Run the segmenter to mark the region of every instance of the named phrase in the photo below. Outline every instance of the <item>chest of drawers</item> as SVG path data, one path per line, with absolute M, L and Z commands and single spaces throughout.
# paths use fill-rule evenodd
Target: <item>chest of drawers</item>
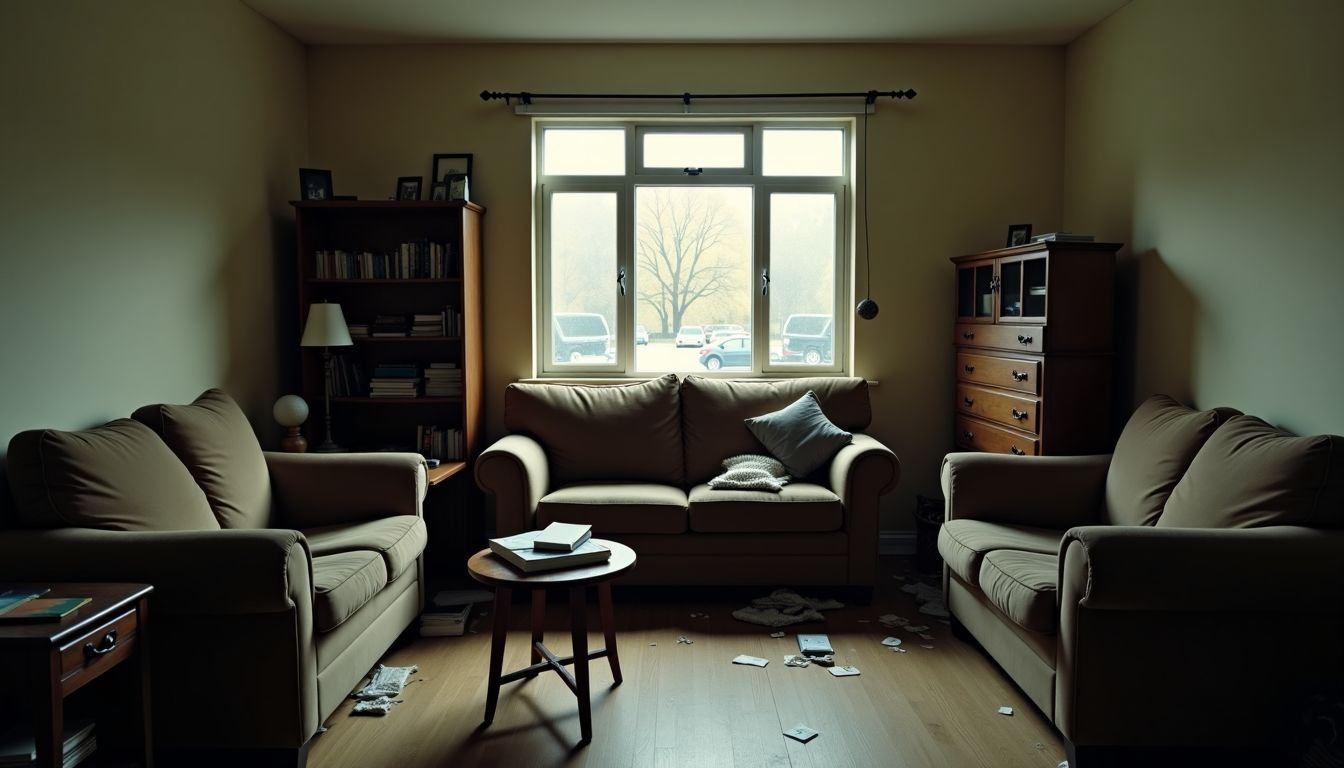
M 1023 245 L 953 258 L 956 281 L 954 430 L 958 449 L 1022 455 L 1066 455 L 1104 452 L 1110 449 L 1110 429 L 1115 256 L 1119 243 L 1045 243 Z

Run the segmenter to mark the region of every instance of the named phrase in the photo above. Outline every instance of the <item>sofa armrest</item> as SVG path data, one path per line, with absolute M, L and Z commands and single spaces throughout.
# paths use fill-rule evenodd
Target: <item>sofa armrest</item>
M 420 516 L 427 489 L 425 461 L 418 453 L 305 454 L 266 452 L 265 456 L 270 474 L 277 521 L 283 526 L 301 529 L 401 515 Z
M 856 432 L 851 443 L 840 449 L 832 460 L 828 474 L 831 490 L 839 496 L 844 509 L 844 525 L 849 544 L 848 584 L 873 585 L 877 575 L 880 497 L 894 489 L 900 478 L 901 466 L 897 455 L 872 436 Z
M 533 529 L 536 507 L 549 488 L 549 464 L 544 448 L 534 438 L 518 433 L 501 438 L 483 452 L 475 462 L 475 479 L 480 489 L 494 497 L 497 536 L 505 536 Z
M 1046 528 L 1066 529 L 1099 521 L 1110 455 L 1030 457 L 968 452 L 947 454 L 942 463 L 941 484 L 946 504 L 947 519 L 969 519 Z
M 1080 606 L 1091 610 L 1174 611 L 1186 613 L 1288 611 L 1344 614 L 1344 573 L 1337 560 L 1344 551 L 1344 532 L 1288 526 L 1242 529 L 1190 529 L 1137 526 L 1086 526 L 1067 530 L 1061 543 L 1059 592 L 1065 612 Z
M 155 612 L 177 616 L 259 614 L 293 611 L 310 612 L 313 593 L 310 558 L 306 540 L 297 530 L 249 529 L 153 532 L 106 531 L 80 528 L 44 530 L 9 530 L 0 532 L 0 581 L 107 581 L 149 583 L 156 588 L 152 598 Z

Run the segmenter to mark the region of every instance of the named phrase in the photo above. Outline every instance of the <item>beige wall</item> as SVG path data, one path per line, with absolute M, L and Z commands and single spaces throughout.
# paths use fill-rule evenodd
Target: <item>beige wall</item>
M 873 46 L 523 46 L 320 47 L 309 50 L 310 150 L 314 166 L 333 169 L 336 192 L 385 199 L 399 175 L 428 175 L 434 152 L 474 152 L 473 196 L 488 208 L 485 231 L 488 430 L 493 438 L 502 429 L 501 392 L 509 381 L 532 374 L 530 124 L 501 103 L 482 103 L 479 91 L 682 92 L 857 90 L 915 87 L 920 93 L 914 102 L 883 102 L 870 124 L 874 296 L 883 308 L 877 320 L 856 325 L 856 373 L 882 382 L 875 392 L 875 434 L 899 452 L 906 474 L 899 491 L 886 499 L 883 528 L 908 528 L 914 492 L 937 493 L 937 466 L 951 444 L 951 268 L 947 257 L 1002 245 L 1008 223 L 1030 221 L 1040 229 L 1056 226 L 1060 211 L 1063 55 L 1060 48 Z
M 1067 49 L 1064 223 L 1070 228 L 1128 242 L 1120 298 L 1121 332 L 1128 340 L 1122 359 L 1131 373 L 1121 390 L 1135 400 L 1163 391 L 1204 406 L 1231 405 L 1301 433 L 1344 432 L 1344 341 L 1344 151 L 1344 2 L 1319 0 L 1266 3 L 1253 0 L 1135 0 Z
M 240 400 L 266 439 L 275 429 L 268 410 L 276 394 L 275 256 L 292 254 L 292 219 L 286 202 L 297 189 L 296 171 L 306 154 L 305 52 L 301 45 L 236 0 L 147 0 L 60 2 L 7 2 L 0 6 L 0 158 L 0 359 L 3 363 L 0 440 L 31 427 L 81 428 L 128 414 L 141 403 L 190 400 L 209 386 L 223 386 Z

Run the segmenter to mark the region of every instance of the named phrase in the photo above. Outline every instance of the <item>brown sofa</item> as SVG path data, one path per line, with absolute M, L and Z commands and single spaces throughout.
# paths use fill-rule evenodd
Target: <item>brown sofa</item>
M 273 762 L 303 765 L 310 738 L 419 613 L 423 600 L 422 554 L 427 534 L 420 512 L 427 485 L 423 459 L 417 454 L 264 454 L 244 415 L 225 393 L 211 389 L 190 405 L 147 405 L 128 418 L 80 433 L 37 429 L 13 436 L 7 458 L 15 514 L 0 532 L 0 582 L 109 581 L 151 583 L 152 730 L 160 757 L 184 757 L 189 764 L 209 756 L 231 764 Z
M 592 524 L 595 535 L 624 542 L 638 552 L 639 564 L 622 583 L 693 585 L 820 585 L 871 588 L 876 574 L 879 497 L 895 487 L 901 469 L 896 455 L 863 431 L 872 420 L 866 382 L 858 378 L 813 378 L 742 381 L 669 375 L 649 381 L 615 386 L 515 383 L 506 389 L 505 422 L 511 433 L 488 448 L 476 462 L 476 482 L 494 498 L 497 535 L 507 535 L 560 521 Z M 742 420 L 787 407 L 810 390 L 816 392 L 826 417 L 854 437 L 828 464 L 806 478 L 796 478 L 779 492 L 710 489 L 706 482 L 721 472 L 723 459 L 736 455 L 768 453 Z
M 958 628 L 979 643 L 1053 723 L 1070 744 L 1070 766 L 1147 765 L 1176 753 L 1196 766 L 1248 757 L 1256 765 L 1273 765 L 1294 747 L 1293 728 L 1309 696 L 1340 682 L 1344 641 L 1344 531 L 1344 437 L 1293 437 L 1230 409 L 1195 411 L 1161 395 L 1144 403 L 1130 418 L 1111 456 L 1025 457 L 964 453 L 947 455 L 941 472 L 948 518 L 939 535 L 947 602 Z

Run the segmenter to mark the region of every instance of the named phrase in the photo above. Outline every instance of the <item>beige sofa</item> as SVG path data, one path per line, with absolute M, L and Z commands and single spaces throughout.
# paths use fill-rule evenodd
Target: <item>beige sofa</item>
M 1279 764 L 1294 744 L 1293 720 L 1301 716 L 1308 696 L 1340 681 L 1344 624 L 1344 455 L 1344 437 L 1293 437 L 1230 409 L 1196 411 L 1160 395 L 1144 403 L 1129 420 L 1112 456 L 1027 457 L 958 453 L 946 456 L 941 473 L 948 518 L 939 535 L 948 605 L 958 628 L 978 642 L 1054 724 L 1070 744 L 1070 767 L 1158 764 L 1176 754 L 1190 765 Z
M 895 488 L 901 467 L 895 454 L 862 431 L 871 423 L 867 384 L 859 378 L 814 378 L 743 381 L 669 375 L 655 380 L 615 386 L 515 383 L 506 388 L 505 421 L 511 433 L 488 448 L 476 462 L 476 482 L 494 498 L 497 535 L 507 535 L 560 521 L 592 524 L 595 535 L 621 541 L 637 551 L 640 563 L 621 583 L 689 585 L 822 585 L 870 589 L 876 576 L 879 497 Z M 711 489 L 706 482 L 721 472 L 723 459 L 737 455 L 767 453 L 743 421 L 788 406 L 810 390 L 815 391 L 827 418 L 854 437 L 828 464 L 806 478 L 796 478 L 780 492 Z
M 427 488 L 422 458 L 415 454 L 264 454 L 243 414 L 226 394 L 211 389 L 190 405 L 146 406 L 127 418 L 84 432 L 28 431 L 11 439 L 7 460 L 15 516 L 0 531 L 0 581 L 110 581 L 151 583 L 152 729 L 159 756 L 194 764 L 208 757 L 228 764 L 304 764 L 309 739 L 420 612 L 423 599 L 422 551 L 427 539 L 420 508 Z

